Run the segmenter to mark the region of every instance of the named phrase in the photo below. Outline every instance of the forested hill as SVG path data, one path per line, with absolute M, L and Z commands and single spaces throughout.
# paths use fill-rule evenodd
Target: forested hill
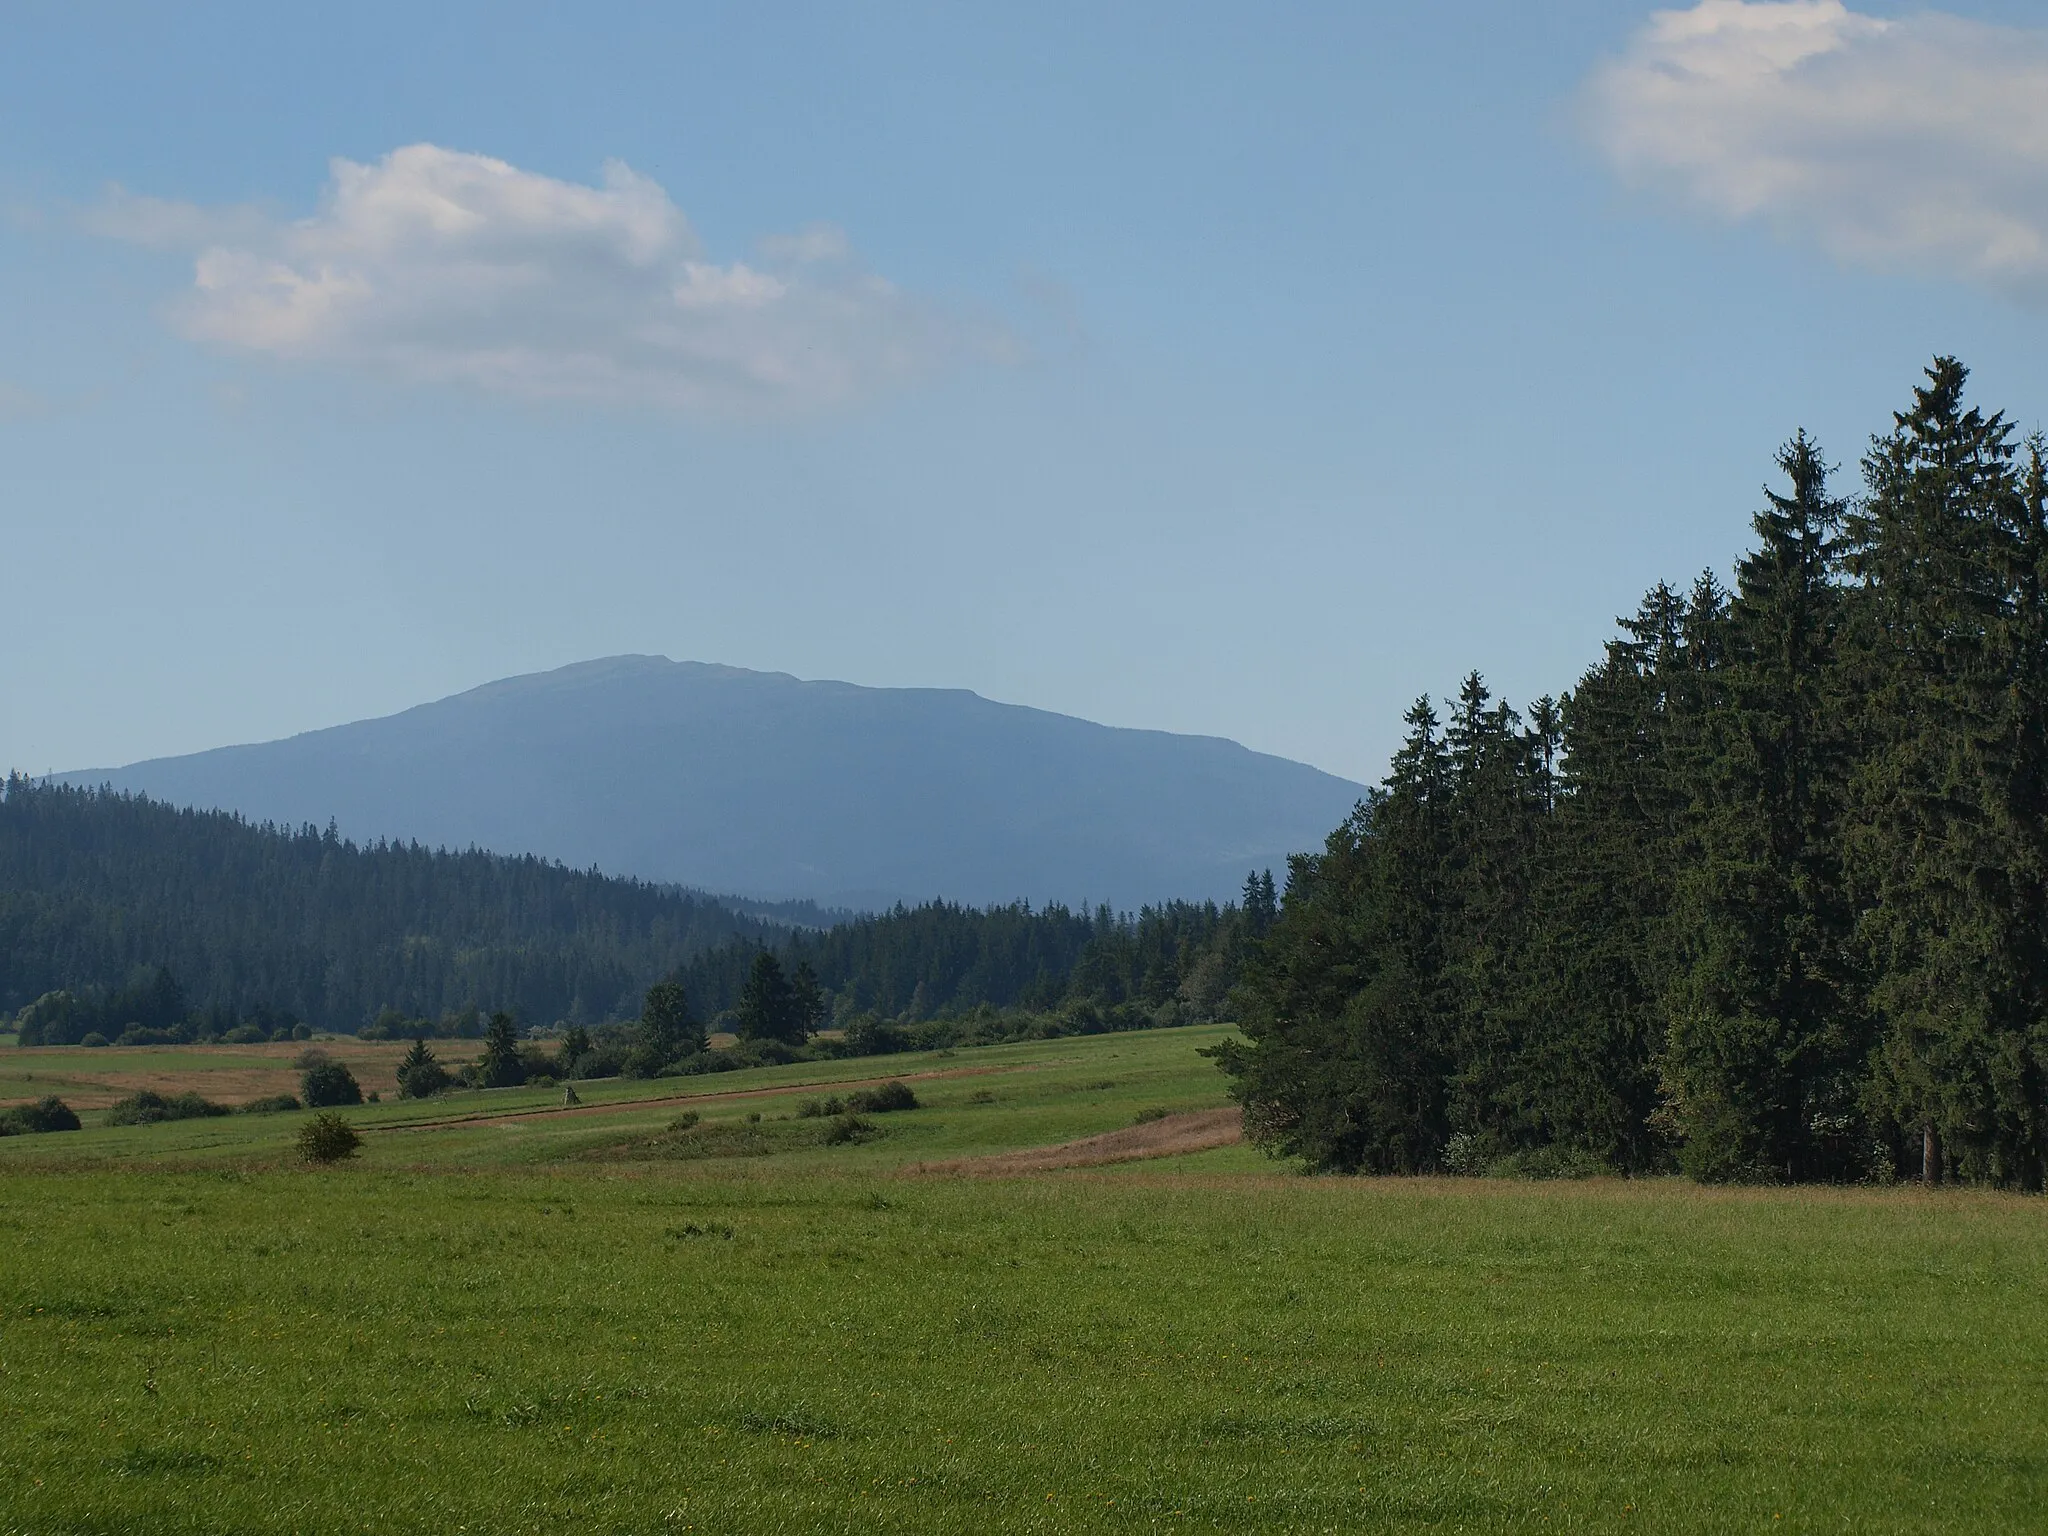
M 430 1018 L 471 1007 L 506 1008 L 528 1022 L 636 1017 L 644 987 L 706 949 L 736 940 L 779 941 L 790 928 L 700 896 L 569 869 L 540 859 L 379 843 L 365 847 L 308 826 L 295 831 L 252 825 L 228 813 L 179 810 L 134 796 L 39 784 L 15 776 L 0 800 L 0 1010 L 11 1011 L 58 988 L 104 997 L 164 971 L 181 995 L 146 1004 L 235 1018 L 252 1013 L 289 1013 L 314 1026 L 353 1031 L 388 1007 Z
M 1364 786 L 1223 739 L 1114 728 L 955 690 L 865 687 L 643 656 L 620 656 L 494 683 L 393 715 L 275 741 L 63 777 L 291 825 L 337 821 L 343 834 L 523 853 L 697 889 L 873 909 L 940 896 L 967 903 L 1108 901 L 1121 908 L 1174 899 L 1233 899 L 1247 868 L 1281 867 L 1289 854 L 1314 845 L 1354 805 Z
M 2038 1190 L 2048 1179 L 2048 446 L 1964 401 L 1965 370 L 1943 358 L 1863 460 L 1860 495 L 1837 493 L 1823 452 L 1802 435 L 1789 442 L 1731 591 L 1707 575 L 1686 591 L 1658 585 L 1567 697 L 1513 712 L 1472 676 L 1446 712 L 1419 700 L 1386 783 L 1316 854 L 1294 863 L 1282 912 L 1238 993 L 1249 1044 L 1228 1059 L 1253 1137 L 1325 1169 L 1566 1171 L 1681 1167 L 1706 1180 L 1856 1180 L 1943 1173 Z

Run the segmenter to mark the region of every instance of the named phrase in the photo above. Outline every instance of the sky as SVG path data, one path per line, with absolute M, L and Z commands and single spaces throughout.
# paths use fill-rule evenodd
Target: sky
M 632 651 L 887 686 L 949 686 L 1115 724 L 1226 736 L 1363 781 L 1382 775 L 1406 703 L 1477 668 L 1512 703 L 1568 688 L 1650 584 L 1733 566 L 1781 442 L 1803 427 L 1843 466 L 1841 485 L 1936 352 L 1964 358 L 1979 398 L 2030 430 L 2048 421 L 2048 35 L 2038 5 L 1504 0 L 1411 4 L 929 5 L 122 5 L 14 0 L 0 16 L 0 768 L 66 771 L 261 739 L 389 712 L 504 676 Z

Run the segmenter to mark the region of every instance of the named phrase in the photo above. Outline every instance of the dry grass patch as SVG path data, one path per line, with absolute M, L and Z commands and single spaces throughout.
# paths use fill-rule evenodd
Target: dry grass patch
M 1006 1175 L 1096 1166 L 1182 1155 L 1234 1144 L 1242 1140 L 1241 1110 L 1234 1107 L 1160 1116 L 1130 1127 L 1047 1147 L 1031 1148 L 985 1157 L 919 1164 L 908 1171 L 952 1175 Z

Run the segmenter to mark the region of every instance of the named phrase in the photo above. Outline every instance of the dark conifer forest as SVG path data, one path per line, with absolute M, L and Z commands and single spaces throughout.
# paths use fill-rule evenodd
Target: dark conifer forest
M 886 1020 L 954 1017 L 983 1008 L 1106 1013 L 1121 1027 L 1222 1017 L 1245 955 L 1270 922 L 1278 901 L 1269 872 L 1249 875 L 1239 903 L 1170 902 L 1119 915 L 1105 906 L 1079 913 L 1056 903 L 1036 910 L 1023 903 L 977 910 L 939 901 L 852 920 L 823 930 L 793 933 L 778 945 L 778 956 L 789 966 L 807 966 L 832 1000 L 832 1014 L 841 1023 L 864 1016 Z M 678 973 L 692 999 L 713 1016 L 736 1007 L 749 978 L 756 947 L 743 941 L 706 952 Z
M 1863 460 L 1860 494 L 1842 494 L 1818 445 L 1799 435 L 1786 446 L 1731 591 L 1708 574 L 1683 591 L 1659 584 L 1569 694 L 1513 711 L 1472 675 L 1443 709 L 1418 700 L 1390 775 L 1319 853 L 1294 859 L 1281 912 L 1236 995 L 1248 1043 L 1222 1053 L 1254 1138 L 1315 1168 L 1382 1172 L 1681 1168 L 1702 1180 L 1853 1180 L 1925 1173 L 2038 1190 L 2048 1162 L 2048 475 L 2042 442 L 1964 402 L 1965 369 L 1942 358 Z
M 1073 1028 L 1128 1027 L 1219 1016 L 1243 955 L 1276 903 L 1270 874 L 1247 880 L 1247 906 L 1176 902 L 1129 916 L 1010 905 L 981 910 L 937 902 L 809 931 L 825 915 L 803 903 L 738 912 L 720 900 L 529 859 L 383 843 L 361 847 L 330 830 L 255 826 L 227 813 L 180 810 L 132 795 L 37 783 L 14 776 L 0 799 L 0 1013 L 19 1013 L 22 1043 L 72 1043 L 92 1035 L 130 1043 L 322 1029 L 482 1034 L 485 1016 L 503 1010 L 524 1025 L 593 1024 L 639 1018 L 646 989 L 665 979 L 680 983 L 692 1017 L 733 1025 L 757 957 L 766 947 L 822 986 L 812 1027 L 826 1022 L 911 1023 L 994 1010 L 1074 1008 Z
M 268 1032 L 288 1022 L 353 1032 L 387 1009 L 428 1018 L 504 1009 L 526 1022 L 634 1017 L 645 987 L 701 950 L 730 940 L 781 937 L 787 928 L 706 898 L 529 859 L 382 843 L 361 847 L 329 831 L 253 826 L 229 814 L 174 809 L 139 797 L 42 784 L 14 777 L 0 803 L 0 1009 L 18 1010 L 49 993 L 69 993 L 33 1018 L 49 1044 L 129 1030 L 220 1033 L 251 1023 Z

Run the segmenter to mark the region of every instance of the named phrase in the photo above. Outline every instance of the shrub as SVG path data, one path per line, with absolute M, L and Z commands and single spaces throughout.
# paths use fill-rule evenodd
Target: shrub
M 242 1045 L 268 1042 L 270 1032 L 252 1023 L 243 1023 L 224 1032 L 220 1037 L 223 1043 Z
M 230 1112 L 227 1106 L 212 1102 L 191 1091 L 168 1097 L 145 1088 L 118 1102 L 109 1109 L 105 1124 L 118 1126 L 155 1124 L 165 1121 L 226 1115 Z
M 35 1134 L 80 1130 L 80 1122 L 76 1114 L 59 1098 L 47 1096 L 33 1104 L 18 1105 L 0 1114 L 0 1135 L 19 1134 Z
M 277 1094 L 249 1100 L 240 1106 L 238 1112 L 259 1114 L 295 1111 L 302 1107 L 300 1101 L 292 1094 Z
M 301 1076 L 301 1096 L 306 1106 L 315 1108 L 359 1104 L 363 1101 L 362 1090 L 347 1065 L 322 1056 L 306 1067 Z
M 152 1045 L 162 1045 L 179 1043 L 179 1034 L 171 1029 L 153 1028 L 132 1024 L 123 1030 L 113 1043 L 116 1047 L 128 1047 Z
M 803 1119 L 836 1116 L 844 1113 L 845 1105 L 840 1099 L 833 1097 L 822 1100 L 808 1099 L 799 1102 L 797 1109 L 797 1117 Z
M 857 1115 L 849 1114 L 836 1119 L 827 1129 L 823 1139 L 826 1145 L 838 1145 L 856 1143 L 871 1139 L 881 1133 L 872 1123 Z
M 93 1048 L 107 1047 L 110 1043 L 104 1035 L 95 1031 L 87 1034 L 80 1040 L 79 1044 L 84 1047 Z
M 874 1088 L 855 1091 L 848 1097 L 847 1108 L 857 1113 L 882 1113 L 918 1109 L 919 1102 L 908 1084 L 899 1079 L 892 1079 Z
M 337 1114 L 327 1113 L 318 1116 L 301 1127 L 297 1137 L 297 1143 L 301 1157 L 306 1161 L 323 1164 L 331 1163 L 352 1157 L 363 1142 L 361 1136 L 347 1121 Z
M 571 1078 L 578 1081 L 618 1077 L 622 1072 L 628 1052 L 624 1045 L 616 1042 L 604 1042 L 588 1046 L 576 1055 L 574 1066 L 570 1074 Z

